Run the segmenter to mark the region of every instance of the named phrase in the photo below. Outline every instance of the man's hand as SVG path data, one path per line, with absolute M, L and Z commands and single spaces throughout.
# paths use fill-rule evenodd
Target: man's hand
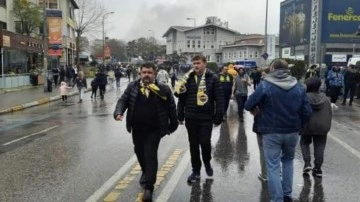
M 117 115 L 116 117 L 116 121 L 123 121 L 124 116 L 122 115 Z
M 184 125 L 184 121 L 178 121 L 179 125 Z
M 251 114 L 254 116 L 256 116 L 260 111 L 259 107 L 257 106 L 251 110 Z

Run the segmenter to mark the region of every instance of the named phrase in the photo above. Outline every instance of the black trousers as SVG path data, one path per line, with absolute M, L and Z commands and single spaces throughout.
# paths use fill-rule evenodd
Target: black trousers
M 53 76 L 55 87 L 59 84 L 58 80 L 59 76 L 57 75 L 55 75 Z
M 255 88 L 259 85 L 260 81 L 255 80 L 253 81 L 254 89 L 255 90 L 257 89 Z
M 225 104 L 224 108 L 225 106 L 224 110 L 225 116 L 227 113 L 227 112 L 229 104 L 231 97 L 231 90 L 229 91 L 224 91 L 224 98 Z
M 189 142 L 190 147 L 191 161 L 193 172 L 200 173 L 201 167 L 202 165 L 200 157 L 200 146 L 201 148 L 201 153 L 203 162 L 205 166 L 206 166 L 210 165 L 211 155 L 211 139 L 213 124 L 211 120 L 210 121 L 196 120 L 185 120 L 185 125 L 187 129 Z
M 356 89 L 356 84 L 352 84 L 350 85 L 345 85 L 344 96 L 343 102 L 345 103 L 346 101 L 346 99 L 350 91 L 350 103 L 352 103 L 355 95 Z
M 104 97 L 104 96 L 106 89 L 106 85 L 99 85 L 100 96 L 102 100 Z
M 334 86 L 330 86 L 330 91 L 331 103 L 336 103 L 336 101 L 337 101 L 340 94 L 341 88 L 342 87 Z
M 97 98 L 96 97 L 97 89 L 99 88 L 92 88 L 92 92 L 91 97 Z
M 62 101 L 66 102 L 67 100 L 67 95 L 62 95 L 61 98 L 62 96 Z
M 248 96 L 244 96 L 240 94 L 236 94 L 236 98 L 238 107 L 238 112 L 240 120 L 241 119 L 243 119 L 244 107 L 245 103 L 247 100 Z
M 154 185 L 156 181 L 156 176 L 158 168 L 158 162 L 157 153 L 161 137 L 159 131 L 147 132 L 138 132 L 134 130 L 132 134 L 134 147 L 134 150 L 143 173 L 145 174 L 145 189 L 154 190 Z
M 306 166 L 311 166 L 311 160 L 310 145 L 313 141 L 314 149 L 314 164 L 316 169 L 321 169 L 321 167 L 323 163 L 324 156 L 324 152 L 326 145 L 327 137 L 326 133 L 322 135 L 302 135 L 301 137 L 300 144 L 304 162 Z

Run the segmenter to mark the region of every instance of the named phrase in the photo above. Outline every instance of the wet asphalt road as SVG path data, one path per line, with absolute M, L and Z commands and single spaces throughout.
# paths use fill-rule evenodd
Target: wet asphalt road
M 104 101 L 90 101 L 90 94 L 86 93 L 84 103 L 80 104 L 76 103 L 77 97 L 70 98 L 69 104 L 58 102 L 25 110 L 15 113 L 0 116 L 0 201 L 23 201 L 36 202 L 43 201 L 76 202 L 85 201 L 132 158 L 134 154 L 131 137 L 126 131 L 124 122 L 115 122 L 111 116 L 117 100 L 126 84 L 119 90 L 114 90 L 107 93 Z M 160 198 L 173 202 L 191 201 L 196 202 L 204 201 L 208 202 L 215 201 L 241 201 L 250 202 L 254 201 L 267 202 L 268 198 L 266 185 L 261 183 L 257 178 L 260 169 L 258 149 L 255 134 L 251 131 L 252 125 L 252 116 L 246 112 L 246 119 L 244 124 L 239 124 L 236 115 L 236 106 L 232 102 L 228 121 L 219 127 L 214 128 L 212 141 L 213 145 L 213 165 L 215 172 L 213 178 L 207 178 L 203 169 L 201 180 L 191 186 L 186 183 L 186 179 L 192 170 L 187 155 L 188 148 L 187 135 L 184 125 L 180 127 L 173 135 L 164 137 L 161 143 L 159 151 L 159 171 L 175 151 L 181 151 L 179 158 L 174 160 L 174 165 L 168 171 L 154 194 L 155 199 Z M 360 107 L 358 103 L 354 107 L 342 106 L 334 113 L 333 126 L 328 141 L 323 169 L 324 177 L 322 181 L 311 178 L 304 180 L 301 174 L 302 164 L 300 149 L 298 147 L 295 163 L 294 186 L 294 197 L 302 201 L 336 202 L 341 201 L 355 202 L 360 200 L 360 177 L 359 173 L 360 161 Z M 131 175 L 135 178 L 122 191 L 115 201 L 127 202 L 136 200 L 141 192 L 141 188 L 138 184 L 139 174 L 128 170 L 121 178 Z M 115 187 L 104 191 L 99 201 L 103 200 L 110 192 L 114 192 Z

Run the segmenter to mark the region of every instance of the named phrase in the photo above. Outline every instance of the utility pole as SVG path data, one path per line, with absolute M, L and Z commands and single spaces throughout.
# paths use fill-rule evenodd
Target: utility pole
M 107 12 L 109 13 L 105 13 L 102 18 L 102 33 L 103 37 L 102 35 L 103 40 L 103 44 L 101 45 L 103 45 L 102 49 L 103 57 L 103 65 L 105 65 L 105 32 L 104 27 L 105 21 L 104 23 L 106 15 L 113 14 L 115 13 L 113 12 Z
M 43 66 L 44 84 L 44 92 L 48 91 L 47 90 L 47 76 L 48 60 L 48 26 L 47 15 L 46 10 L 47 0 L 44 0 L 43 3 L 43 22 L 44 20 L 43 27 L 43 44 L 44 42 L 43 51 Z
M 268 35 L 267 31 L 268 25 L 268 0 L 266 0 L 266 9 L 265 24 L 265 32 L 264 47 L 264 53 L 265 53 L 269 54 L 267 53 L 268 49 L 267 51 L 268 41 Z M 266 59 L 265 61 L 265 66 L 266 64 Z

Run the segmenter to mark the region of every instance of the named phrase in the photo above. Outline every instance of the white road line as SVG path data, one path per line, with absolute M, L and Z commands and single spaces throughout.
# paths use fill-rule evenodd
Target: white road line
M 42 133 L 44 133 L 56 128 L 60 126 L 56 125 L 52 127 L 51 127 L 35 133 L 22 137 L 6 143 L 5 143 L 1 145 L 6 146 L 17 142 L 30 137 L 38 135 Z
M 96 202 L 100 200 L 107 192 L 111 190 L 114 185 L 126 174 L 137 161 L 137 159 L 135 155 L 133 155 L 115 174 L 108 180 L 93 194 L 84 202 Z
M 170 179 L 164 187 L 164 188 L 158 197 L 155 201 L 160 202 L 167 202 L 169 199 L 173 191 L 175 190 L 176 186 L 187 167 L 190 162 L 190 151 L 188 150 L 184 155 L 181 161 L 178 166 L 174 172 L 174 173 Z
M 335 141 L 342 146 L 351 153 L 353 154 L 360 159 L 360 152 L 349 145 L 343 141 L 336 137 L 330 133 L 329 132 L 329 137 Z

